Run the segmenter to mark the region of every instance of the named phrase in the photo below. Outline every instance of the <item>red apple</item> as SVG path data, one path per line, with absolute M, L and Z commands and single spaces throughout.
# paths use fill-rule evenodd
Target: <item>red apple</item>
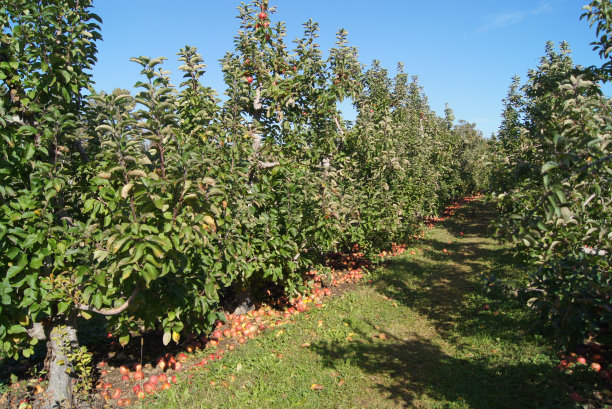
M 591 368 L 596 372 L 600 372 L 601 368 L 601 366 L 600 364 L 596 362 L 592 362 L 590 365 Z
M 129 373 L 130 371 L 128 367 L 124 365 L 121 365 L 119 368 L 119 370 L 120 374 L 124 375 Z
M 578 357 L 576 361 L 577 361 L 577 363 L 586 365 L 587 362 L 585 358 L 583 357 Z
M 171 381 L 174 385 L 175 384 L 178 382 L 177 377 L 173 375 L 171 379 Z
M 130 376 L 127 374 L 123 375 L 122 374 L 121 380 L 125 382 L 128 381 L 130 381 Z
M 137 395 L 138 399 L 142 399 L 141 400 L 145 398 L 146 396 L 145 392 L 141 390 L 139 391 L 138 391 L 136 395 Z
M 111 395 L 111 398 L 114 399 L 119 399 L 121 397 L 122 391 L 121 389 L 117 388 L 115 389 L 114 389 Z
M 144 374 L 140 371 L 136 372 L 135 371 L 133 375 L 134 379 L 134 380 L 139 381 L 144 379 Z
M 267 18 L 267 14 L 262 11 L 263 12 L 259 13 L 258 17 L 262 20 L 266 19 Z
M 158 358 L 157 362 L 157 366 L 163 371 L 167 366 L 167 364 L 164 358 Z
M 152 375 L 149 379 L 149 381 L 148 382 L 154 385 L 157 385 L 159 381 L 159 377 L 156 375 Z
M 171 385 L 171 384 L 167 382 L 165 383 L 161 386 L 161 390 L 165 390 L 170 389 Z
M 576 402 L 583 402 L 584 399 L 576 392 L 572 392 L 569 396 L 571 400 L 575 401 Z
M 156 389 L 156 385 L 146 382 L 143 386 L 145 392 L 149 394 L 154 393 Z

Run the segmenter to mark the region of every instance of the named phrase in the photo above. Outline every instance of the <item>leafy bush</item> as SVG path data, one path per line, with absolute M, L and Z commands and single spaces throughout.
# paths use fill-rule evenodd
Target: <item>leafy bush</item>
M 503 125 L 498 136 L 499 155 L 508 159 L 498 170 L 498 202 L 502 215 L 498 225 L 499 232 L 516 243 L 519 249 L 532 262 L 531 304 L 540 312 L 545 323 L 553 327 L 559 341 L 565 343 L 579 341 L 588 333 L 594 334 L 612 322 L 610 260 L 612 232 L 610 204 L 612 177 L 610 149 L 612 122 L 610 101 L 600 93 L 601 71 L 574 66 L 567 44 L 562 44 L 558 53 L 548 44 L 547 51 L 538 68 L 530 72 L 526 83 L 518 94 L 518 79 L 514 81 L 507 99 Z

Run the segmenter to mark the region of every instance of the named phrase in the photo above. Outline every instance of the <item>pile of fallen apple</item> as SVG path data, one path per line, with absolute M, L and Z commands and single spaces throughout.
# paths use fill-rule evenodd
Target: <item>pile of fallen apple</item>
M 570 374 L 577 370 L 589 370 L 599 375 L 603 382 L 609 384 L 612 379 L 612 354 L 607 350 L 605 346 L 594 341 L 591 341 L 583 345 L 579 345 L 573 352 L 561 355 L 561 359 L 557 367 L 562 371 Z M 569 397 L 573 400 L 580 403 L 586 400 L 582 395 L 575 391 L 570 393 Z M 612 398 L 612 395 L 607 398 Z

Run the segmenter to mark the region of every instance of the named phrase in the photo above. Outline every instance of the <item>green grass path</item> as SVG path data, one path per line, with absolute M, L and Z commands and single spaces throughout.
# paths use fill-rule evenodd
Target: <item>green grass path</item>
M 493 273 L 501 277 L 516 273 L 507 248 L 494 241 L 487 226 L 492 211 L 478 201 L 467 205 L 452 219 L 429 231 L 426 238 L 400 256 L 390 260 L 366 278 L 366 282 L 341 296 L 329 298 L 323 308 L 298 315 L 295 323 L 271 329 L 203 370 L 182 374 L 179 385 L 142 406 L 149 408 L 473 408 L 483 409 L 504 408 L 573 408 L 573 403 L 567 397 L 566 378 L 556 369 L 555 350 L 542 339 L 527 332 L 532 319 L 523 302 L 485 293 L 480 275 Z M 321 385 L 321 390 L 311 390 L 312 384 Z

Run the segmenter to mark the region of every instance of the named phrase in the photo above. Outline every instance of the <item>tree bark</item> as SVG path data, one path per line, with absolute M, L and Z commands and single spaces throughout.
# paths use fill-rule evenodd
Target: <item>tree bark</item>
M 49 367 L 49 385 L 45 394 L 47 400 L 42 407 L 45 409 L 63 409 L 73 407 L 73 383 L 75 376 L 73 365 L 68 356 L 72 352 L 77 350 L 79 346 L 77 336 L 76 319 L 70 319 L 66 321 L 53 321 L 47 329 L 48 334 L 47 339 L 47 356 Z
M 255 306 L 252 300 L 250 293 L 251 293 L 249 288 L 240 288 L 239 289 L 237 285 L 235 289 L 236 303 L 236 307 L 232 313 L 235 315 L 242 315 L 246 314 L 250 311 L 255 309 Z

